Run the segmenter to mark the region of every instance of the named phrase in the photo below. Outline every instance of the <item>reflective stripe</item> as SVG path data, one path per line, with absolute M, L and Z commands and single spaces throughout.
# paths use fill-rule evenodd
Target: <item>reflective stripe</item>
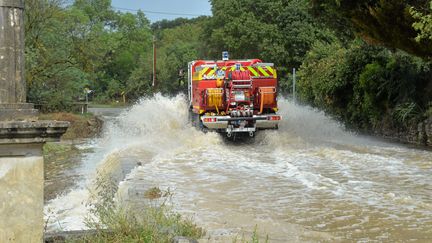
M 263 76 L 270 76 L 262 67 L 258 66 L 258 70 L 263 74 L 265 75 Z
M 248 66 L 248 70 L 253 74 L 253 76 L 257 77 L 255 76 L 260 76 L 253 67 Z
M 217 70 L 213 69 L 206 75 L 208 76 L 212 76 L 215 72 Z
M 271 66 L 254 66 L 256 67 L 250 66 L 241 66 L 239 71 L 248 71 L 250 72 L 252 77 L 272 77 L 277 78 L 277 74 L 276 69 L 275 69 Z M 210 67 L 205 67 L 199 72 L 201 80 L 205 74 L 206 76 L 207 77 L 211 77 L 215 75 L 217 70 L 228 71 L 234 71 L 236 70 L 236 66 L 225 66 L 218 69 L 217 69 Z
M 275 69 L 271 68 L 273 67 L 268 66 L 266 67 L 268 71 L 272 73 L 274 78 L 277 78 L 277 71 L 276 73 Z
M 207 74 L 206 73 L 209 69 L 209 67 L 205 67 L 201 72 L 201 75 Z
M 274 71 L 270 66 L 266 66 L 266 68 L 270 73 L 274 75 Z
M 231 67 L 230 71 L 235 71 L 236 70 L 236 66 L 232 66 L 234 67 Z M 246 70 L 243 66 L 239 68 L 241 69 L 239 70 L 243 71 L 247 71 Z

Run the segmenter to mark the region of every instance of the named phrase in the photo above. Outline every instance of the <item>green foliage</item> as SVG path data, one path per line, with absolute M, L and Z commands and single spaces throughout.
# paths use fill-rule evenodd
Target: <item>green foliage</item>
M 165 93 L 171 93 L 186 89 L 185 75 L 179 75 L 179 71 L 183 69 L 183 74 L 187 72 L 187 64 L 190 60 L 203 58 L 202 51 L 204 47 L 201 43 L 202 26 L 204 22 L 208 21 L 208 17 L 201 17 L 190 20 L 181 18 L 171 21 L 163 21 L 153 24 L 153 29 L 150 28 L 150 23 L 143 12 L 139 11 L 135 14 L 112 11 L 111 0 L 77 0 L 67 6 L 62 5 L 60 0 L 30 0 L 26 2 L 29 9 L 40 9 L 40 11 L 26 11 L 26 25 L 27 35 L 26 44 L 28 95 L 29 101 L 41 105 L 45 111 L 70 110 L 73 103 L 84 99 L 84 87 L 95 91 L 90 97 L 99 102 L 108 102 L 122 100 L 124 95 L 128 101 L 133 101 L 157 91 Z M 153 64 L 153 35 L 157 35 L 158 63 L 157 74 L 158 86 L 156 91 L 152 86 Z
M 344 68 L 346 62 L 345 57 L 346 50 L 342 48 L 339 43 L 325 44 L 317 41 L 314 46 L 313 50 L 309 53 L 299 72 L 299 91 L 302 97 L 316 104 L 321 104 L 325 107 L 332 107 L 338 98 L 338 93 L 343 92 L 349 80 L 347 80 L 343 74 Z
M 225 50 L 229 51 L 233 59 L 242 59 L 259 58 L 269 62 L 275 63 L 278 68 L 280 76 L 285 77 L 292 68 L 300 66 L 307 52 L 315 41 L 320 40 L 324 42 L 328 42 L 335 39 L 334 35 L 326 28 L 314 20 L 308 11 L 308 4 L 306 0 L 283 1 L 283 0 L 272 1 L 258 0 L 260 1 L 244 0 L 239 1 L 221 0 L 211 0 L 213 17 L 205 27 L 203 39 L 207 48 L 206 52 L 208 57 L 215 58 L 220 58 L 220 53 Z M 282 81 L 283 87 L 287 87 L 287 78 Z
M 201 23 L 206 21 L 210 19 L 210 17 L 206 16 L 203 16 L 191 19 L 183 18 L 177 18 L 173 20 L 166 20 L 166 19 L 156 22 L 151 25 L 151 27 L 154 32 L 158 32 L 166 29 L 170 29 L 182 26 L 182 25 L 193 24 Z
M 307 51 L 316 39 L 328 42 L 335 39 L 332 33 L 314 21 L 308 12 L 308 5 L 306 0 L 286 1 L 255 1 L 245 0 L 234 2 L 223 0 L 212 0 L 214 17 L 201 17 L 189 20 L 181 18 L 170 21 L 165 20 L 155 23 L 151 26 L 153 33 L 156 37 L 157 55 L 157 92 L 170 93 L 186 90 L 185 74 L 187 69 L 187 64 L 190 60 L 211 58 L 219 59 L 221 51 L 229 50 L 233 58 L 261 58 L 266 61 L 276 63 L 282 77 L 286 76 L 289 69 L 300 65 Z M 96 92 L 108 98 L 119 98 L 112 92 L 117 89 L 123 89 L 129 99 L 136 99 L 141 96 L 150 94 L 156 90 L 151 88 L 152 68 L 152 54 L 149 46 L 146 55 L 132 56 L 140 50 L 131 51 L 129 47 L 139 45 L 127 43 L 125 50 L 119 45 L 115 53 L 109 53 L 109 61 L 98 73 Z M 122 26 L 133 26 L 134 22 L 131 14 L 126 14 L 119 20 L 114 21 L 108 26 L 113 26 L 114 33 L 120 36 L 124 34 L 124 40 L 133 40 L 136 34 L 130 35 L 124 33 Z M 287 82 L 282 80 L 283 87 L 288 87 Z M 128 32 L 131 28 L 125 28 Z
M 45 104 L 48 111 L 64 109 L 70 108 L 70 104 L 76 92 L 82 88 L 86 83 L 86 74 L 75 65 L 75 61 L 71 58 L 72 52 L 70 46 L 71 42 L 67 37 L 67 33 L 64 27 L 64 16 L 57 1 L 50 1 L 33 0 L 25 2 L 29 9 L 39 9 L 42 11 L 26 11 L 26 68 L 26 78 L 28 86 L 28 100 L 37 104 Z
M 118 205 L 115 200 L 115 196 L 118 189 L 116 181 L 106 175 L 99 175 L 96 184 L 95 193 L 90 204 L 92 208 L 92 214 L 95 216 L 89 216 L 86 221 L 88 227 L 97 230 L 97 235 L 87 237 L 82 241 L 90 242 L 171 242 L 174 237 L 181 236 L 197 239 L 204 235 L 204 231 L 189 220 L 183 218 L 178 213 L 174 213 L 166 204 L 166 201 L 161 203 L 153 202 L 149 202 L 146 207 L 135 208 Z M 160 192 L 161 196 L 166 197 L 170 196 L 169 192 L 164 193 Z
M 187 63 L 193 60 L 201 59 L 200 50 L 201 46 L 200 39 L 202 32 L 202 26 L 199 24 L 188 24 L 177 27 L 176 28 L 166 29 L 160 32 L 159 37 L 159 54 L 158 77 L 158 85 L 159 90 L 166 93 L 174 91 L 186 90 L 187 86 L 186 77 L 184 76 L 180 77 L 179 73 L 182 69 L 185 76 L 187 73 Z
M 432 40 L 432 1 L 430 1 L 429 13 L 425 14 L 415 9 L 416 8 L 411 8 L 410 11 L 413 17 L 416 21 L 413 25 L 414 29 L 420 32 L 416 38 L 417 41 L 420 42 L 425 39 L 427 39 Z
M 351 43 L 346 49 L 339 43 L 325 44 L 317 43 L 309 53 L 299 72 L 299 92 L 304 100 L 325 109 L 353 126 L 366 129 L 381 126 L 383 121 L 389 118 L 394 121 L 394 126 L 406 124 L 407 119 L 420 119 L 424 117 L 422 112 L 432 97 L 431 80 L 431 64 L 401 52 L 392 53 L 382 48 L 373 47 L 359 41 Z M 414 104 L 415 109 L 411 106 L 402 105 L 407 103 Z
M 89 1 L 77 0 L 71 5 L 66 7 L 56 0 L 30 0 L 25 2 L 28 9 L 38 9 L 38 11 L 26 11 L 26 78 L 28 85 L 28 101 L 43 105 L 44 111 L 70 110 L 72 103 L 84 98 L 84 88 L 95 90 L 95 95 L 105 100 L 120 99 L 123 93 L 130 99 L 137 99 L 150 89 L 145 82 L 133 82 L 129 80 L 136 69 L 141 68 L 140 61 L 151 56 L 151 45 L 152 37 L 149 21 L 141 11 L 135 14 L 115 12 L 111 9 L 111 0 L 95 0 Z M 142 92 L 137 95 L 136 90 L 140 90 Z M 146 80 L 150 79 L 147 75 Z
M 46 158 L 48 156 L 62 154 L 67 152 L 73 149 L 72 145 L 66 144 L 48 143 L 46 143 L 43 147 L 43 154 Z
M 361 0 L 309 0 L 312 4 L 314 13 L 319 16 L 332 27 L 342 33 L 342 36 L 350 38 L 354 32 L 364 40 L 371 44 L 378 44 L 393 48 L 397 48 L 418 56 L 428 59 L 432 58 L 432 40 L 426 39 L 420 42 L 416 41 L 417 31 L 412 27 L 415 21 L 409 10 L 413 7 L 416 9 L 424 9 L 428 7 L 430 0 L 411 0 L 407 1 L 401 0 L 383 0 L 379 1 Z
M 419 117 L 422 113 L 417 104 L 413 102 L 409 102 L 411 103 L 405 103 L 397 105 L 393 112 L 393 117 L 394 115 L 395 120 L 402 124 L 407 125 L 410 121 Z

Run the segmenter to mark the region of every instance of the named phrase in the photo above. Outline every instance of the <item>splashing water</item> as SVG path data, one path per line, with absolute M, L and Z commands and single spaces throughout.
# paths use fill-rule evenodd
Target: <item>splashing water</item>
M 216 241 L 224 241 L 242 232 L 251 232 L 256 224 L 259 230 L 268 234 L 271 242 L 327 241 L 344 240 L 368 241 L 423 240 L 432 238 L 432 176 L 432 152 L 409 148 L 360 136 L 345 131 L 342 126 L 322 113 L 311 108 L 297 105 L 284 99 L 279 102 L 283 120 L 278 131 L 261 131 L 252 143 L 242 144 L 225 143 L 222 137 L 214 133 L 203 134 L 191 127 L 188 121 L 188 108 L 184 96 L 169 98 L 158 95 L 153 98 L 145 99 L 107 124 L 105 135 L 98 142 L 94 154 L 88 155 L 80 169 L 85 179 L 80 182 L 75 189 L 49 202 L 46 206 L 50 230 L 71 230 L 84 228 L 83 219 L 88 213 L 85 203 L 89 195 L 88 189 L 97 171 L 122 174 L 119 191 L 125 203 L 143 204 L 143 192 L 153 187 L 174 191 L 173 207 L 179 212 L 194 219 L 209 232 L 209 237 Z M 141 166 L 135 167 L 138 162 Z

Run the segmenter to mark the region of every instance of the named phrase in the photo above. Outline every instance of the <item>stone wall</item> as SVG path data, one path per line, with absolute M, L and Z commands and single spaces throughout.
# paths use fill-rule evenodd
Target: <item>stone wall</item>
M 40 145 L 32 144 L 34 145 L 10 146 L 3 149 L 8 149 L 10 154 L 21 154 L 24 148 L 26 151 L 25 156 L 0 157 L 0 214 L 2 219 L 0 221 L 0 242 L 42 242 L 44 222 L 43 219 L 43 184 L 44 168 Z
M 391 139 L 401 141 L 399 142 L 407 143 L 424 146 L 432 146 L 432 117 L 429 118 L 419 123 L 412 124 L 408 128 L 404 129 L 397 129 L 390 127 L 386 126 L 382 126 L 374 131 L 374 135 L 380 136 Z
M 426 143 L 428 146 L 432 146 L 432 117 L 431 117 L 425 121 L 424 124 L 424 132 L 426 137 L 425 139 Z
M 414 144 L 421 145 L 432 146 L 432 116 L 428 119 L 424 120 L 424 121 L 414 125 L 412 125 L 407 135 L 401 137 L 403 142 L 405 136 L 406 143 L 407 142 Z

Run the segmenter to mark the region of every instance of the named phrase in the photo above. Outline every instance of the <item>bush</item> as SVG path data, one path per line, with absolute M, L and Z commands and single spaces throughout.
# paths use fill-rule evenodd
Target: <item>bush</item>
M 397 106 L 396 107 L 393 112 L 393 116 L 396 121 L 403 125 L 407 126 L 409 122 L 415 120 L 420 117 L 423 113 L 419 108 L 417 104 L 412 102 L 408 103 L 401 104 Z
M 345 47 L 338 43 L 316 43 L 313 48 L 308 54 L 299 72 L 299 87 L 301 98 L 307 102 L 324 109 L 328 112 L 347 122 L 349 126 L 364 129 L 377 128 L 390 121 L 390 126 L 405 126 L 407 121 L 422 119 L 432 96 L 431 79 L 432 75 L 431 68 L 431 63 L 426 62 L 402 52 L 391 52 L 383 48 L 370 46 L 362 41 L 354 41 L 349 46 Z
M 181 236 L 193 239 L 198 239 L 204 235 L 204 231 L 198 227 L 189 219 L 185 219 L 179 214 L 174 212 L 166 203 L 170 196 L 169 192 L 162 192 L 153 188 L 148 194 L 152 195 L 153 199 L 157 199 L 154 195 L 155 190 L 159 196 L 166 198 L 162 203 L 151 203 L 152 199 L 144 208 L 135 208 L 125 205 L 119 205 L 115 197 L 117 190 L 117 183 L 113 180 L 106 176 L 99 176 L 96 182 L 96 191 L 90 203 L 91 211 L 94 216 L 89 216 L 86 221 L 87 226 L 92 229 L 96 229 L 97 233 L 93 236 L 89 236 L 84 239 L 85 242 L 171 242 L 174 237 Z

